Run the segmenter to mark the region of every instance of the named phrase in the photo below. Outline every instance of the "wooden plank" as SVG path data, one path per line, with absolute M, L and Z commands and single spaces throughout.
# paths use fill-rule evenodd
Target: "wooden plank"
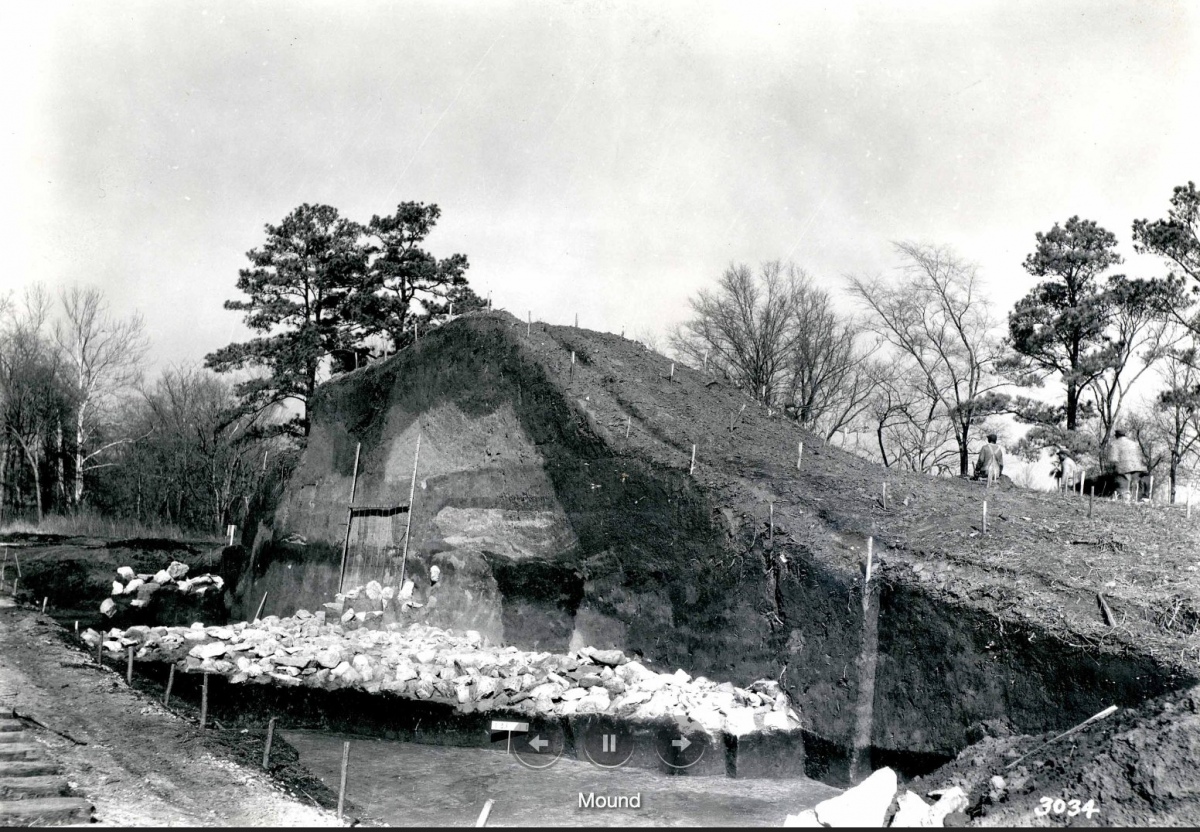
M 93 809 L 92 804 L 84 798 L 60 797 L 7 801 L 0 801 L 0 825 L 57 825 L 73 823 L 86 823 L 90 821 Z
M 31 761 L 27 760 L 17 761 L 0 761 L 0 777 L 12 777 L 43 776 L 59 774 L 61 770 L 57 763 L 46 759 Z
M 43 797 L 65 796 L 69 794 L 69 787 L 66 780 L 58 776 L 30 776 L 26 777 L 0 777 L 0 800 L 8 800 Z
M 25 760 L 37 759 L 43 756 L 42 748 L 39 744 L 26 742 L 27 743 L 10 743 L 0 744 L 0 761 Z

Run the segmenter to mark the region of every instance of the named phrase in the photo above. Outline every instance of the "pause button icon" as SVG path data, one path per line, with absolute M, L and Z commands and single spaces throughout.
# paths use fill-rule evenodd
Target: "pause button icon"
M 616 751 L 617 738 L 615 734 L 604 734 L 602 737 L 602 753 L 615 753 Z

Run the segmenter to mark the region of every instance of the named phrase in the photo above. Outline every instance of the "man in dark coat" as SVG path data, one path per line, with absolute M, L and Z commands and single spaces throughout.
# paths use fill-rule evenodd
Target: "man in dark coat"
M 1003 450 L 997 443 L 997 434 L 992 433 L 987 436 L 988 442 L 980 449 L 975 468 L 975 479 L 998 480 L 1003 472 Z

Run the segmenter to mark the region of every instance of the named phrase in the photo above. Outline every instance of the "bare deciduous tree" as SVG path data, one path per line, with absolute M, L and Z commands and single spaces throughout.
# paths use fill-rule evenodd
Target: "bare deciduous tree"
M 984 296 L 976 268 L 946 247 L 905 242 L 894 244 L 901 258 L 900 275 L 894 280 L 850 278 L 850 290 L 868 311 L 868 326 L 888 343 L 896 354 L 909 359 L 921 376 L 920 391 L 931 395 L 953 427 L 961 476 L 968 475 L 970 459 L 969 443 L 979 422 L 999 410 L 1003 400 L 997 391 L 1006 384 L 994 372 L 1001 351 L 988 299 Z
M 102 293 L 98 290 L 73 287 L 62 294 L 63 319 L 55 328 L 55 336 L 74 403 L 73 445 L 74 463 L 72 474 L 71 502 L 77 507 L 83 502 L 85 473 L 107 464 L 93 461 L 106 451 L 126 441 L 129 437 L 117 437 L 94 448 L 92 441 L 116 395 L 132 387 L 140 377 L 140 362 L 147 348 L 140 314 L 121 320 L 110 314 Z

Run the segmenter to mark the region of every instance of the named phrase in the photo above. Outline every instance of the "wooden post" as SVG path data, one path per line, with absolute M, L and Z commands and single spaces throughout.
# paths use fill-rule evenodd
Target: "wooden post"
M 16 599 L 18 588 L 18 584 L 19 578 L 14 578 L 13 585 L 12 595 L 14 600 Z
M 176 666 L 173 661 L 169 666 L 169 673 L 163 701 L 164 706 L 168 708 L 176 671 Z
M 13 554 L 15 565 L 17 570 L 17 574 L 18 578 L 23 577 L 19 559 L 19 553 L 14 551 Z
M 803 452 L 803 443 L 801 440 L 798 444 L 798 450 L 797 469 L 799 470 L 801 467 Z
M 75 635 L 78 635 L 79 629 L 79 624 L 78 620 L 74 620 L 74 631 Z
M 1148 488 L 1149 490 L 1148 498 L 1150 503 L 1153 504 L 1154 482 L 1154 476 L 1152 473 L 1149 477 L 1149 484 Z
M 202 695 L 200 719 L 200 728 L 203 730 L 206 726 L 208 708 L 209 672 L 204 672 L 202 679 Z
M 1081 467 L 1079 476 L 1078 489 L 1079 496 L 1082 497 L 1083 493 L 1083 489 L 1085 469 Z
M 708 351 L 706 350 L 704 354 L 703 361 L 703 368 L 705 373 L 707 373 Z
M 475 825 L 477 827 L 485 827 L 494 804 L 494 799 L 488 799 L 485 803 Z
M 276 718 L 272 717 L 269 721 L 263 756 L 262 766 L 265 770 L 269 770 L 269 761 L 272 744 Z
M 134 659 L 134 646 L 130 645 L 127 649 L 127 684 L 132 685 Z
M 628 439 L 630 434 L 631 424 L 631 415 L 627 414 L 627 422 L 625 434 L 625 438 Z
M 672 361 L 671 364 L 669 374 L 669 380 L 673 381 L 673 378 L 675 370 L 675 362 Z
M 352 488 L 347 513 L 346 527 L 344 539 L 339 577 L 338 592 L 342 591 L 347 562 L 348 549 L 350 538 L 357 479 L 361 447 L 361 441 L 356 446 L 356 453 L 352 481 Z
M 415 489 L 421 440 L 421 435 L 418 431 L 410 490 L 410 499 L 407 518 L 400 578 L 400 587 L 404 585 L 406 570 L 406 562 L 411 530 L 413 510 L 415 498 Z
M 253 621 L 257 622 L 260 618 L 263 610 L 268 593 L 267 591 L 264 591 L 264 594 L 257 609 L 255 616 Z
M 867 557 L 865 578 L 864 585 L 864 595 L 866 590 L 866 585 L 869 583 L 873 569 L 873 537 L 868 537 L 867 546 Z
M 689 476 L 694 472 L 695 461 L 696 455 L 696 449 L 697 445 L 693 444 L 692 449 L 691 462 L 689 470 Z
M 234 541 L 234 537 L 236 532 L 236 525 L 231 524 L 227 526 L 228 542 L 227 546 L 232 546 Z
M 41 612 L 44 616 L 47 610 L 48 600 L 48 596 L 43 598 L 43 603 Z
M 983 521 L 983 533 L 986 534 L 987 532 L 987 523 L 988 513 L 987 500 L 985 499 L 982 507 L 983 511 L 982 515 Z
M 337 813 L 337 817 L 340 821 L 343 816 L 347 777 L 348 761 L 349 749 L 350 745 L 349 741 L 345 741 L 343 745 L 343 750 L 340 779 Z

